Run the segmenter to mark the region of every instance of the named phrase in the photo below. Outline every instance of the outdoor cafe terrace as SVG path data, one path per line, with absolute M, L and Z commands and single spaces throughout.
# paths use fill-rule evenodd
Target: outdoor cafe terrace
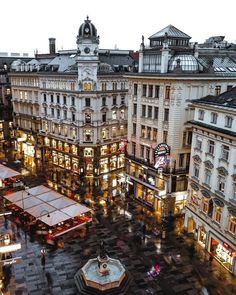
M 91 221 L 90 209 L 85 206 L 79 204 L 73 200 L 60 194 L 45 186 L 42 185 L 25 190 L 22 190 L 3 196 L 8 201 L 7 205 L 15 217 L 22 217 L 22 213 L 25 221 L 27 219 L 28 226 L 37 224 L 37 231 L 44 235 L 50 234 L 53 238 L 75 229 Z M 17 223 L 20 218 L 16 218 Z

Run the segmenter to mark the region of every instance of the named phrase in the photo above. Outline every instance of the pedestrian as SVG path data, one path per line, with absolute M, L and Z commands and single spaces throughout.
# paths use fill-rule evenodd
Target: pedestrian
M 46 253 L 45 248 L 42 248 L 41 251 L 41 264 L 44 271 L 45 269 L 45 255 Z
M 48 272 L 46 272 L 47 285 L 48 285 L 49 290 L 51 290 L 53 284 L 53 280 L 51 274 Z

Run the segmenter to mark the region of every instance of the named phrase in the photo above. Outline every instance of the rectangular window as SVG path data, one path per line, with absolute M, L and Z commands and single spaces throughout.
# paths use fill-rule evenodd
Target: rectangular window
M 199 110 L 198 113 L 198 119 L 200 120 L 204 120 L 204 111 L 203 110 Z
M 121 105 L 124 105 L 125 103 L 125 97 L 123 95 L 121 98 Z
M 102 116 L 102 122 L 106 122 L 106 113 L 103 113 Z
M 74 106 L 75 106 L 75 97 L 71 97 L 71 105 Z
M 183 167 L 184 165 L 184 160 L 185 154 L 179 154 L 179 167 Z
M 142 105 L 142 117 L 145 117 L 146 115 L 146 105 Z
M 169 121 L 169 109 L 164 109 L 164 121 L 167 122 Z
M 57 119 L 60 119 L 60 110 L 57 109 Z
M 192 144 L 192 131 L 188 131 L 187 136 L 187 144 L 190 145 Z
M 209 140 L 208 145 L 208 153 L 212 155 L 214 155 L 214 152 L 215 142 L 211 140 Z
M 233 118 L 230 116 L 225 116 L 225 127 L 230 128 L 232 128 Z
M 160 85 L 159 87 L 159 85 L 155 85 L 155 98 L 159 98 Z
M 75 114 L 76 113 L 72 112 L 72 122 L 75 122 Z
M 151 137 L 151 127 L 147 127 L 147 139 L 149 139 L 150 141 Z
M 149 85 L 148 90 L 148 97 L 152 98 L 153 96 L 153 85 Z
M 102 106 L 106 106 L 106 97 L 102 97 Z
M 229 146 L 223 145 L 222 146 L 222 159 L 226 160 L 227 162 L 229 158 Z
M 133 123 L 133 135 L 136 135 L 136 123 Z
M 216 124 L 217 122 L 217 115 L 218 117 L 217 113 L 212 112 L 211 115 L 211 123 Z
M 220 176 L 218 182 L 218 190 L 223 193 L 225 192 L 225 178 Z
M 150 148 L 147 147 L 146 150 L 146 158 L 149 162 L 150 158 Z
M 136 116 L 137 116 L 137 104 L 134 104 L 133 107 L 133 115 Z
M 44 107 L 44 115 L 47 116 L 47 109 L 48 108 Z
M 60 104 L 60 95 L 57 95 L 57 104 Z
M 135 157 L 136 153 L 136 144 L 134 143 L 132 143 L 132 153 Z
M 153 128 L 153 141 L 157 141 L 157 131 L 158 133 L 157 129 L 158 128 Z
M 193 168 L 193 173 L 194 177 L 199 178 L 199 165 L 197 165 L 195 164 Z
M 47 97 L 45 93 L 43 94 L 44 100 L 45 103 L 47 101 Z
M 203 204 L 202 211 L 205 213 L 209 212 L 208 211 L 208 200 L 206 199 L 203 200 Z
M 154 107 L 154 119 L 157 120 L 158 119 L 158 115 L 159 109 L 158 107 Z
M 144 125 L 141 125 L 141 137 L 145 138 L 145 134 L 146 132 L 145 131 L 146 129 Z
M 144 84 L 142 90 L 142 96 L 146 97 L 147 90 L 147 86 L 148 85 Z
M 196 149 L 197 149 L 201 150 L 202 146 L 202 138 L 198 137 L 196 139 Z
M 54 97 L 52 93 L 51 95 L 51 103 L 55 102 L 54 101 Z
M 207 169 L 205 171 L 205 181 L 204 179 L 205 184 L 209 185 L 210 187 L 211 177 L 211 171 Z
M 143 158 L 144 158 L 144 146 L 142 145 L 140 145 L 140 157 Z
M 168 137 L 168 131 L 163 131 L 163 142 L 166 143 L 167 143 Z
M 67 120 L 67 112 L 68 111 L 64 110 L 64 119 Z
M 138 86 L 135 82 L 134 84 L 134 90 L 133 88 L 134 93 L 133 91 L 134 96 L 137 96 L 137 92 Z
M 215 88 L 215 96 L 216 96 L 220 95 L 221 91 L 221 86 L 219 85 L 218 84 Z
M 235 201 L 236 199 L 236 183 L 233 183 L 232 197 Z
M 170 86 L 166 86 L 165 91 L 165 99 L 170 99 L 170 91 L 171 87 Z
M 114 106 L 117 105 L 117 97 L 115 96 L 113 96 L 113 104 Z
M 152 106 L 148 106 L 148 118 L 152 118 Z
M 52 108 L 51 111 L 51 116 L 54 117 L 54 108 Z
M 90 101 L 91 103 L 90 98 L 86 97 L 85 100 L 85 105 L 86 107 L 90 107 Z
M 219 223 L 220 223 L 221 220 L 222 210 L 220 207 L 216 207 L 215 212 L 215 221 Z
M 229 225 L 228 229 L 231 233 L 235 234 L 236 232 L 236 218 L 232 216 L 230 217 L 229 218 Z

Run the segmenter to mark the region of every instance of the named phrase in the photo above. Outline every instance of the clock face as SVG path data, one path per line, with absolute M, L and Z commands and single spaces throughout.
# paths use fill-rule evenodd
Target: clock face
M 84 51 L 87 55 L 90 51 L 90 48 L 88 47 L 87 46 L 84 50 Z

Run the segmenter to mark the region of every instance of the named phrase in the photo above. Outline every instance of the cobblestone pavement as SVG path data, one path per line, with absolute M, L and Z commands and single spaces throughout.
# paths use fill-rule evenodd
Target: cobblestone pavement
M 47 247 L 46 252 L 46 260 L 45 271 L 41 266 L 40 251 L 43 246 L 39 241 L 31 242 L 28 235 L 26 241 L 23 230 L 18 237 L 22 244 L 22 249 L 16 252 L 13 256 L 22 256 L 22 262 L 12 266 L 12 276 L 8 290 L 8 294 L 24 295 L 28 294 L 33 295 L 54 294 L 67 295 L 78 294 L 74 281 L 74 275 L 88 259 L 96 257 L 99 241 L 103 239 L 109 256 L 120 260 L 132 275 L 132 281 L 128 295 L 137 294 L 185 294 L 189 295 L 202 294 L 201 290 L 204 285 L 210 294 L 236 294 L 236 280 L 222 267 L 215 260 L 210 266 L 207 254 L 196 246 L 196 251 L 192 258 L 189 256 L 188 246 L 192 241 L 191 237 L 186 237 L 180 232 L 177 221 L 175 231 L 168 231 L 165 239 L 146 234 L 145 239 L 140 243 L 141 239 L 137 239 L 137 233 L 143 236 L 139 220 L 150 217 L 140 214 L 140 209 L 138 205 L 133 205 L 135 201 L 130 201 L 129 211 L 132 215 L 132 220 L 127 219 L 125 212 L 120 210 L 119 202 L 103 212 L 96 214 L 94 221 L 84 236 L 85 229 L 68 233 L 63 236 L 65 244 L 64 248 L 54 250 Z M 147 273 L 156 262 L 160 265 L 161 269 L 160 275 L 154 278 L 148 278 Z M 48 288 L 46 277 L 47 271 L 51 274 L 53 281 L 52 288 Z M 181 259 L 175 261 L 168 258 L 170 254 L 180 254 Z M 4 227 L 3 220 L 0 226 Z

